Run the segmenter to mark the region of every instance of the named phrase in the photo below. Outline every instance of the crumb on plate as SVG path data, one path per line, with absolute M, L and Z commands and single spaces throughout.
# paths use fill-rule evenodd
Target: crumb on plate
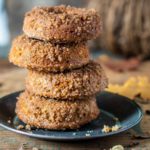
M 102 130 L 103 133 L 107 133 L 117 131 L 122 127 L 118 125 L 111 126 L 113 127 L 106 125 L 105 124 Z

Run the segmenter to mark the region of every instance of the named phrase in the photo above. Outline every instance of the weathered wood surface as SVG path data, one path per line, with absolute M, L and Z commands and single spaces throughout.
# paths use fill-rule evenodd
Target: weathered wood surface
M 0 150 L 17 150 L 22 145 L 20 144 L 26 143 L 32 150 L 32 147 L 37 147 L 38 149 L 45 150 L 77 150 L 75 149 L 82 150 L 92 150 L 109 149 L 113 146 L 118 144 L 125 145 L 129 145 L 130 142 L 139 142 L 139 145 L 138 145 L 132 148 L 137 150 L 137 149 L 141 150 L 142 149 L 146 150 L 150 149 L 150 139 L 142 139 L 144 140 L 132 139 L 132 133 L 131 135 L 132 130 L 126 132 L 115 136 L 104 138 L 93 140 L 88 141 L 68 142 L 59 142 L 53 141 L 39 140 L 34 138 L 30 138 L 26 136 L 20 135 L 6 130 L 0 127 Z M 24 79 L 26 75 L 26 71 L 23 69 L 19 69 L 8 64 L 8 62 L 0 60 L 0 96 L 2 96 L 15 91 L 20 90 L 24 88 Z M 129 77 L 132 73 L 127 73 L 124 75 L 115 73 L 106 69 L 106 73 L 107 73 L 110 79 L 110 82 L 118 82 L 120 83 Z M 145 132 L 149 132 L 150 124 L 150 116 L 148 115 L 144 115 L 144 118 L 141 125 L 143 131 Z M 141 104 L 143 110 L 150 109 L 150 104 Z M 144 74 L 143 70 L 146 67 L 150 68 L 150 63 L 148 66 L 144 64 L 143 66 L 139 72 L 140 74 Z M 148 74 L 150 73 L 149 70 L 145 73 Z M 134 74 L 136 74 L 135 71 Z

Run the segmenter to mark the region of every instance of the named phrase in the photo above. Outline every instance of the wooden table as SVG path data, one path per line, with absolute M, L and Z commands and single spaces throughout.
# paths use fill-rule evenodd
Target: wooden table
M 11 132 L 0 127 L 0 150 L 17 150 L 23 144 L 27 144 L 31 150 L 34 146 L 35 147 L 42 150 L 77 150 L 75 149 L 82 150 L 91 150 L 110 149 L 112 146 L 120 144 L 128 147 L 131 145 L 132 148 L 141 150 L 142 149 L 146 150 L 150 149 L 150 140 L 148 137 L 147 139 L 143 138 L 144 139 L 133 138 L 133 134 L 132 130 L 119 134 L 115 136 L 104 138 L 93 140 L 88 141 L 68 142 L 61 142 L 51 141 L 41 140 L 33 138 L 31 138 Z M 0 96 L 6 95 L 7 94 L 24 88 L 24 79 L 26 75 L 26 71 L 24 69 L 20 69 L 11 65 L 6 61 L 0 59 Z M 142 129 L 144 132 L 149 132 L 150 124 L 150 116 L 148 115 L 144 115 L 144 118 L 141 124 Z M 147 104 L 139 104 L 142 106 L 143 110 L 150 109 L 150 105 L 149 103 Z M 110 82 L 115 82 L 113 78 L 111 78 L 111 73 L 113 73 L 106 69 L 107 70 L 106 72 L 110 78 Z M 119 77 L 120 82 L 122 81 L 121 78 L 126 79 L 126 77 L 124 78 L 120 76 L 122 75 L 118 75 Z

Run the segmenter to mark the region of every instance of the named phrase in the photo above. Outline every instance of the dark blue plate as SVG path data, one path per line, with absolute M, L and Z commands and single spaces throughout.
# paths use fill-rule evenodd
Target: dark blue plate
M 20 92 L 16 92 L 16 93 L 11 94 L 0 99 L 0 126 L 5 128 L 11 131 L 32 137 L 54 140 L 67 140 L 65 141 L 72 140 L 81 140 L 97 138 L 108 136 L 120 133 L 129 129 L 136 125 L 141 121 L 143 114 L 141 109 L 135 102 L 128 99 L 128 98 L 107 92 L 104 92 L 98 95 L 97 96 L 97 102 L 101 112 L 100 116 L 95 120 L 88 124 L 77 130 L 54 131 L 49 130 L 37 129 L 33 128 L 31 131 L 25 130 L 17 130 L 16 127 L 21 124 L 25 124 L 24 123 L 20 121 L 17 117 L 15 113 L 16 97 L 19 97 L 18 96 Z M 107 125 L 112 126 L 116 124 L 117 124 L 122 127 L 117 131 L 107 133 L 103 133 L 102 130 L 104 124 Z M 11 120 L 11 123 L 8 123 L 8 120 Z M 117 117 L 120 120 L 116 120 Z

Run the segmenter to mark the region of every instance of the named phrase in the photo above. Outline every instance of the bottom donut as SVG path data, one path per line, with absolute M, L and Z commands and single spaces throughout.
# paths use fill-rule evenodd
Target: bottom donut
M 56 100 L 33 95 L 26 91 L 22 93 L 21 93 L 18 99 L 16 106 L 16 111 L 18 118 L 24 122 L 25 123 L 34 127 L 48 129 L 55 130 L 76 129 L 88 123 L 97 118 L 100 112 L 98 107 L 96 103 L 96 99 L 94 97 L 90 97 L 82 100 L 66 101 L 68 100 Z

